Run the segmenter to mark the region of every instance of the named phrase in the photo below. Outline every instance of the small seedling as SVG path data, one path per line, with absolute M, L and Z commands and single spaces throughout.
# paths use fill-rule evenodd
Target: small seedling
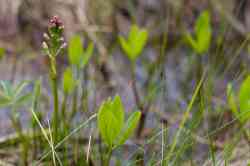
M 133 112 L 128 119 L 126 123 L 124 121 L 124 107 L 121 100 L 119 96 L 117 95 L 112 101 L 111 98 L 110 98 L 103 102 L 99 109 L 97 117 L 98 121 L 98 127 L 101 137 L 108 147 L 109 153 L 107 154 L 111 155 L 113 149 L 125 143 L 126 140 L 131 136 L 135 129 L 137 125 L 141 115 L 141 112 L 137 111 Z M 108 160 L 111 159 L 109 155 Z M 106 162 L 109 163 L 109 161 Z
M 86 49 L 85 51 L 83 48 L 83 44 L 81 40 L 81 37 L 77 35 L 76 35 L 74 36 L 73 36 L 69 43 L 68 51 L 68 55 L 69 59 L 71 65 L 74 65 L 78 67 L 76 68 L 84 68 L 85 66 L 88 62 L 90 58 L 93 54 L 94 46 L 95 45 L 91 42 Z
M 236 96 L 234 92 L 231 84 L 228 84 L 227 88 L 227 92 L 228 102 L 231 109 L 234 115 L 241 123 L 241 124 L 245 124 L 250 118 L 250 76 L 248 76 L 242 83 L 240 87 L 240 89 L 238 93 L 238 96 Z M 239 107 L 238 105 L 237 103 L 239 103 Z
M 132 87 L 133 92 L 135 99 L 138 110 L 139 108 L 142 112 L 144 110 L 141 99 L 140 99 L 138 91 L 136 85 L 136 61 L 139 56 L 142 52 L 147 42 L 148 38 L 148 31 L 144 29 L 140 29 L 137 25 L 132 25 L 129 32 L 128 38 L 127 39 L 123 38 L 125 37 L 119 36 L 119 41 L 122 48 L 126 55 L 130 61 L 131 65 L 130 67 L 131 71 Z M 140 126 L 143 126 L 143 122 L 140 122 Z M 141 127 L 139 127 L 139 132 L 142 131 Z M 145 113 L 144 116 L 145 118 Z M 141 134 L 136 134 L 139 135 Z
M 141 29 L 136 25 L 132 25 L 132 26 L 129 33 L 128 39 L 123 38 L 125 37 L 119 36 L 119 41 L 121 46 L 123 50 L 124 51 L 131 62 L 134 63 L 138 57 L 142 52 L 146 44 L 148 37 L 148 33 L 145 29 Z
M 190 33 L 187 32 L 185 35 L 185 38 L 192 48 L 197 54 L 201 55 L 207 52 L 210 46 L 212 34 L 212 30 L 210 20 L 210 15 L 208 11 L 203 11 L 197 20 L 195 24 L 195 30 L 194 37 L 192 37 Z

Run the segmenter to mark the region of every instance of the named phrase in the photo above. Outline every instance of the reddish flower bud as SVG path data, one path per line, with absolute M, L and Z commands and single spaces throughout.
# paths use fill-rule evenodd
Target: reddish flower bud
M 53 27 L 55 27 L 59 28 L 63 27 L 63 23 L 62 22 L 59 18 L 58 16 L 54 16 L 49 20 L 49 24 Z

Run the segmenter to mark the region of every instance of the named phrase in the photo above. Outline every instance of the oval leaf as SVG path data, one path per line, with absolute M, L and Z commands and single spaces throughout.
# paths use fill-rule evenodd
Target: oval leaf
M 210 15 L 208 11 L 204 11 L 199 17 L 196 22 L 195 28 L 196 38 L 197 42 L 196 40 L 197 45 L 196 48 L 197 53 L 202 54 L 206 52 L 209 48 L 211 39 L 212 29 L 211 31 L 210 19 Z
M 117 146 L 124 144 L 127 139 L 131 136 L 136 128 L 138 123 L 141 116 L 141 112 L 139 111 L 135 111 L 137 112 L 133 112 L 130 116 L 121 132 L 119 136 L 119 138 L 117 142 Z
M 89 60 L 93 54 L 94 46 L 95 45 L 91 42 L 88 46 L 86 50 L 86 53 L 85 51 L 81 61 L 81 68 L 83 68 L 88 64 Z
M 146 44 L 148 37 L 148 33 L 146 30 L 142 29 L 141 29 L 136 25 L 132 25 L 130 29 L 129 35 L 127 40 L 121 36 L 119 36 L 119 41 L 121 46 L 123 50 L 126 54 L 130 61 L 135 62 L 137 58 L 142 52 Z
M 232 88 L 232 84 L 228 84 L 227 87 L 227 96 L 228 102 L 232 112 L 237 119 L 241 118 L 239 117 L 239 113 L 237 107 L 235 95 Z
M 118 136 L 121 131 L 122 127 L 123 127 L 124 113 L 123 105 L 122 104 L 119 96 L 116 96 L 114 100 L 109 99 L 102 104 L 99 109 L 97 117 L 98 121 L 98 128 L 102 138 L 107 145 L 111 148 L 113 147 L 114 143 Z
M 79 66 L 81 62 L 81 58 L 83 54 L 83 45 L 81 39 L 81 37 L 77 35 L 73 37 L 72 38 L 69 42 L 68 52 L 69 60 L 72 65 L 76 65 Z

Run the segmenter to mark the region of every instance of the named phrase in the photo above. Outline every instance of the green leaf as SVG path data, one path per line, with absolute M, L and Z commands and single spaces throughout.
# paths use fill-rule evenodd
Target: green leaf
M 115 117 L 116 117 L 118 124 L 116 127 L 118 128 L 116 129 L 120 131 L 122 128 L 124 124 L 124 107 L 122 103 L 121 99 L 119 95 L 116 95 L 112 103 L 111 110 Z
M 109 112 L 107 108 L 109 105 L 111 99 L 107 99 L 109 100 L 103 102 L 99 109 L 97 117 L 98 127 L 100 134 L 102 138 L 107 144 L 112 146 L 112 141 L 109 141 L 109 138 L 107 130 L 107 128 L 105 128 L 109 126 L 109 123 L 108 119 L 104 119 L 109 116 L 108 114 Z
M 189 43 L 192 48 L 197 54 L 201 55 L 208 51 L 208 50 L 210 46 L 212 35 L 212 29 L 210 21 L 210 15 L 208 11 L 203 11 L 200 15 L 196 21 L 194 29 L 195 33 L 195 37 L 192 37 L 189 33 L 185 33 L 184 38 L 185 36 L 185 40 Z
M 241 118 L 239 116 L 238 108 L 237 107 L 235 95 L 232 88 L 232 84 L 229 83 L 227 86 L 227 96 L 228 102 L 232 112 L 237 119 Z
M 124 110 L 123 105 L 119 96 L 116 96 L 113 101 L 110 98 L 103 103 L 100 107 L 99 111 L 98 112 L 98 128 L 100 132 L 102 138 L 107 145 L 111 148 L 114 146 L 114 143 L 122 129 L 124 124 Z
M 243 123 L 248 120 L 249 120 L 250 116 L 250 76 L 248 76 L 242 83 L 240 88 L 239 95 L 240 114 L 240 118 L 239 120 Z
M 122 48 L 124 52 L 125 52 L 128 57 L 130 61 L 134 61 L 132 49 L 128 42 L 121 36 L 119 36 L 119 41 Z
M 88 46 L 82 57 L 81 64 L 81 68 L 83 68 L 88 64 L 89 60 L 93 54 L 94 46 L 93 42 L 91 42 Z
M 117 146 L 120 145 L 124 144 L 127 139 L 131 136 L 136 128 L 138 123 L 141 116 L 141 112 L 139 111 L 135 111 L 137 112 L 133 112 L 130 116 L 122 130 L 119 136 L 118 143 L 117 141 Z
M 144 48 L 147 41 L 148 35 L 147 31 L 145 30 L 141 30 L 134 39 L 133 42 L 134 43 L 133 46 L 135 59 L 141 54 Z
M 138 26 L 134 24 L 135 25 L 132 25 L 129 32 L 128 40 L 131 44 L 136 37 L 137 39 L 137 36 L 139 32 L 140 31 Z
M 185 39 L 187 42 L 192 48 L 192 49 L 197 50 L 197 45 L 196 40 L 194 40 L 190 34 L 191 33 L 186 33 L 185 35 Z
M 141 112 L 138 111 L 133 113 L 129 118 L 126 123 L 125 125 L 124 122 L 124 107 L 121 100 L 120 96 L 117 95 L 112 101 L 109 97 L 109 99 L 103 102 L 99 109 L 97 117 L 98 127 L 101 136 L 104 141 L 109 147 L 111 149 L 122 144 L 131 136 L 135 129 L 137 125 L 141 115 Z
M 69 94 L 74 90 L 75 84 L 76 84 L 74 79 L 73 76 L 72 70 L 69 68 L 68 68 L 64 71 L 63 78 L 63 89 L 65 93 Z
M 118 124 L 117 120 L 111 110 L 112 109 L 111 107 L 112 101 L 109 99 L 103 103 L 100 108 L 98 114 L 98 128 L 102 138 L 107 145 L 111 148 L 112 148 L 113 144 L 114 141 L 116 136 L 117 136 L 119 132 L 115 126 L 116 125 Z
M 69 42 L 68 52 L 69 60 L 72 65 L 76 65 L 76 66 L 80 67 L 81 59 L 81 58 L 83 55 L 83 44 L 81 40 L 81 37 L 77 35 L 73 37 L 72 38 Z
M 128 57 L 130 61 L 135 62 L 137 58 L 142 52 L 146 44 L 148 37 L 148 33 L 147 31 L 143 29 L 138 29 L 140 28 L 136 25 L 132 25 L 130 29 L 129 35 L 127 41 L 124 37 L 120 36 L 119 37 L 119 41 L 121 46 L 123 50 L 126 54 Z
M 210 23 L 210 15 L 208 11 L 204 11 L 199 17 L 196 22 L 195 27 L 195 31 L 197 47 L 197 53 L 202 54 L 206 52 L 209 49 L 211 40 L 212 33 L 212 29 Z

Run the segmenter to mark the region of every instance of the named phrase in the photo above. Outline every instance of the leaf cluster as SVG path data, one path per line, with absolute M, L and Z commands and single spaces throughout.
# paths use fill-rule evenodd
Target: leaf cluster
M 136 111 L 131 114 L 126 122 L 124 122 L 124 107 L 122 103 L 121 98 L 117 95 L 112 101 L 111 98 L 110 98 L 103 102 L 99 109 L 97 118 L 98 120 L 98 128 L 102 138 L 111 150 L 112 149 L 125 143 L 126 140 L 131 136 L 137 125 L 141 115 L 141 112 L 137 111 Z
M 123 50 L 126 54 L 131 62 L 135 62 L 138 57 L 142 52 L 145 46 L 148 39 L 148 34 L 147 30 L 143 29 L 141 29 L 136 25 L 132 25 L 130 29 L 130 31 L 127 39 L 126 40 L 123 36 L 119 36 L 119 41 L 121 46 Z
M 194 31 L 195 29 L 195 32 L 193 38 L 191 34 L 187 32 L 185 35 L 185 38 L 188 43 L 196 53 L 200 55 L 206 53 L 208 50 L 210 46 L 212 34 L 212 29 L 210 21 L 210 13 L 207 11 L 203 11 L 196 21 Z

